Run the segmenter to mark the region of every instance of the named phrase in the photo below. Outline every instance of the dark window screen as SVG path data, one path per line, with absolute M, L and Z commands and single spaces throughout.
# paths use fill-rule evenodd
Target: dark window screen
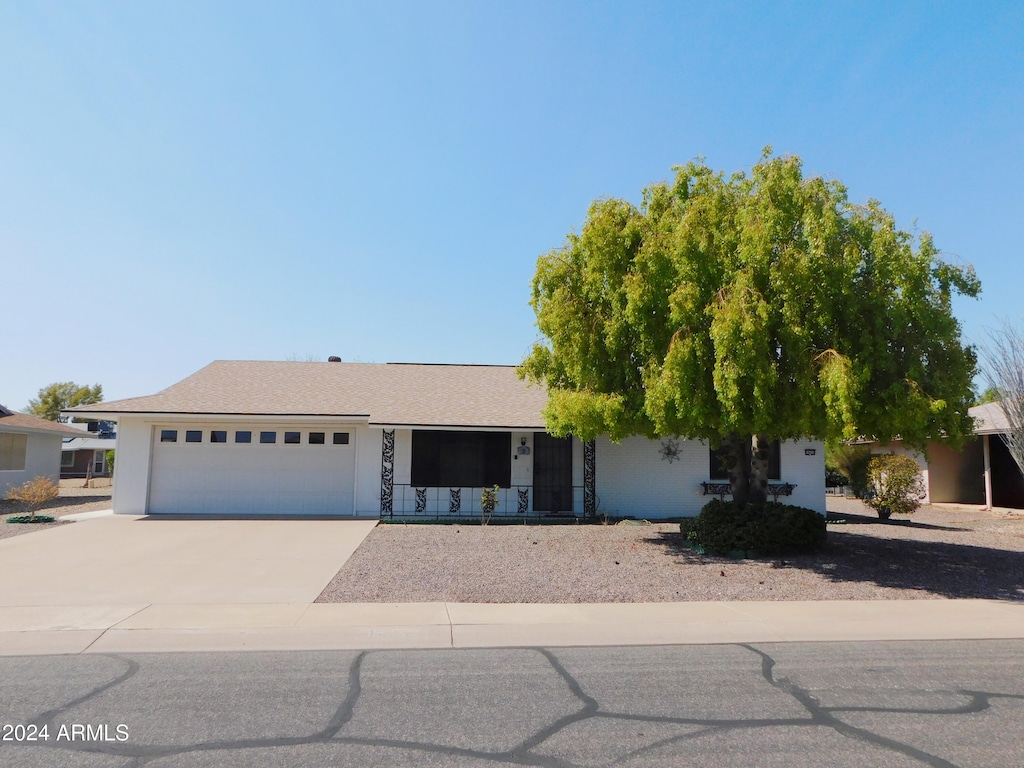
M 411 481 L 413 485 L 424 487 L 509 487 L 511 470 L 511 437 L 510 433 L 486 432 L 414 431 L 412 437 L 412 460 Z
M 721 449 L 710 449 L 710 480 L 729 480 L 728 470 L 722 460 Z M 780 441 L 776 440 L 770 443 L 768 463 L 768 476 L 770 480 L 781 480 Z

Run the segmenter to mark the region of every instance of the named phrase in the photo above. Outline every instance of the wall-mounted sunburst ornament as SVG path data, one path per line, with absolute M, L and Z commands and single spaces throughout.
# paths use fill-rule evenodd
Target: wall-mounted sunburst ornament
M 663 460 L 668 461 L 670 464 L 681 459 L 679 442 L 673 438 L 668 438 L 662 441 L 659 451 Z

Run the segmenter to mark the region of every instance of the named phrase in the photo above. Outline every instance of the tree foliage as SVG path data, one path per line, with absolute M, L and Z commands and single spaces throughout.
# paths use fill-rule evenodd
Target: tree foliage
M 1002 394 L 1000 390 L 993 386 L 988 386 L 975 401 L 974 405 L 981 405 L 996 402 L 1002 399 Z
M 61 411 L 75 406 L 92 404 L 103 401 L 102 387 L 99 383 L 92 386 L 80 386 L 73 382 L 55 382 L 39 390 L 37 397 L 31 400 L 27 408 L 27 412 L 36 416 L 54 421 L 61 421 L 66 420 L 60 415 Z
M 995 392 L 993 401 L 998 401 L 1010 428 L 1000 435 L 1021 472 L 1024 473 L 1024 332 L 1004 320 L 999 329 L 990 333 L 988 343 L 984 345 L 985 366 L 990 385 L 986 393 Z
M 968 410 L 976 361 L 973 349 L 961 343 L 960 328 L 951 311 L 952 294 L 977 295 L 981 288 L 972 268 L 944 262 L 927 232 L 917 238 L 896 228 L 893 218 L 875 201 L 855 206 L 841 183 L 803 175 L 799 157 L 773 157 L 769 147 L 750 174 L 722 175 L 698 160 L 677 168 L 674 182 L 647 187 L 640 208 L 620 199 L 594 201 L 581 231 L 538 260 L 531 300 L 543 338 L 522 363 L 519 374 L 549 387 L 546 423 L 554 434 L 590 439 L 601 433 L 615 440 L 632 435 L 698 437 L 728 448 L 734 492 L 753 476 L 752 500 L 764 499 L 767 445 L 774 439 L 872 437 L 886 443 L 898 436 L 914 447 L 936 438 L 957 444 L 972 431 Z
M 872 457 L 869 445 L 860 444 L 851 444 L 836 440 L 826 442 L 825 449 L 826 469 L 832 468 L 845 478 L 853 494 L 859 498 L 863 498 L 868 490 L 868 464 Z

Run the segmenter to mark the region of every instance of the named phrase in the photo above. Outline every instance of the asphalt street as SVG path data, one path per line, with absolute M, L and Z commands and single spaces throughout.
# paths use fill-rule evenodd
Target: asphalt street
M 1020 766 L 1024 752 L 1024 640 L 974 641 L 747 644 L 628 647 L 536 648 L 35 656 L 0 658 L 3 737 L 0 764 L 10 768 L 34 766 L 189 766 L 579 766 Z

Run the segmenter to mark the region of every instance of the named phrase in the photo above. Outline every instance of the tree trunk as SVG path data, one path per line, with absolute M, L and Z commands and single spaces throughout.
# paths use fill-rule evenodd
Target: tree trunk
M 744 505 L 749 500 L 750 484 L 750 441 L 736 434 L 730 434 L 722 439 L 721 446 L 721 456 L 727 468 L 732 488 L 733 501 Z
M 749 503 L 762 503 L 767 501 L 768 490 L 769 457 L 771 442 L 765 435 L 754 435 L 751 439 L 751 453 Z
M 767 500 L 770 441 L 763 435 L 745 436 L 730 434 L 721 440 L 721 456 L 727 467 L 733 492 L 733 500 L 740 504 L 763 502 Z

